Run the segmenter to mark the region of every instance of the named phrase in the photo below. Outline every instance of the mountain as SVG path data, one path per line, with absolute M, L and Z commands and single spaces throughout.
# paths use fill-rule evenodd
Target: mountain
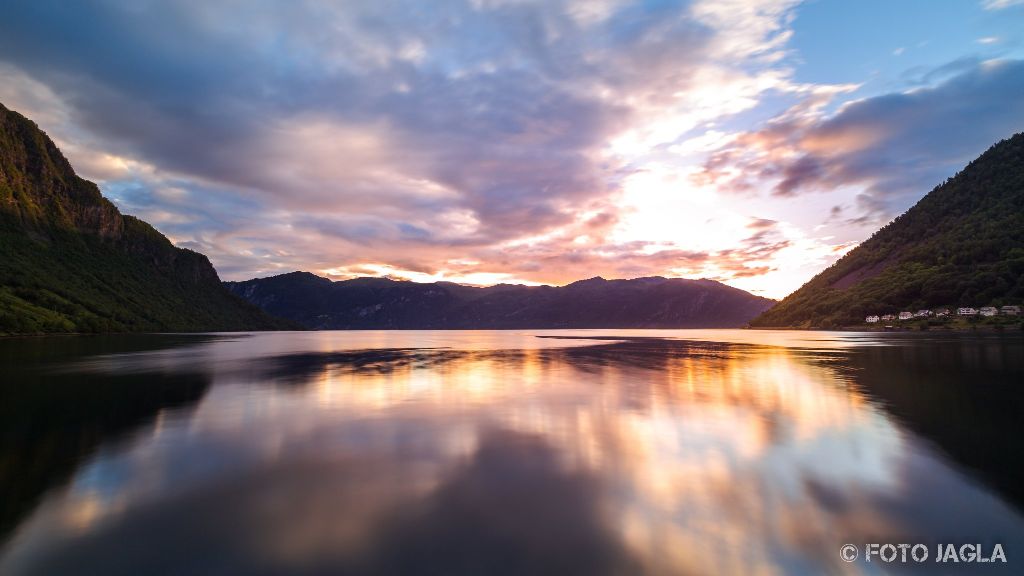
M 510 285 L 504 284 L 482 288 L 445 282 L 419 283 L 378 278 L 360 278 L 336 282 L 304 272 L 296 272 L 267 278 L 225 283 L 231 291 L 270 313 L 316 329 L 479 329 L 542 328 L 641 328 L 740 327 L 775 302 L 711 280 L 669 279 L 658 277 L 623 280 L 587 279 L 563 287 Z
M 270 316 L 226 291 L 205 255 L 177 247 L 147 223 L 122 213 L 102 195 L 96 185 L 77 176 L 57 147 L 32 121 L 0 104 L 0 333 L 247 330 L 291 326 Z
M 1024 132 L 996 144 L 954 176 L 931 191 L 914 206 L 750 324 L 756 327 L 835 327 L 862 324 L 865 316 L 926 308 L 1018 304 L 1024 299 Z

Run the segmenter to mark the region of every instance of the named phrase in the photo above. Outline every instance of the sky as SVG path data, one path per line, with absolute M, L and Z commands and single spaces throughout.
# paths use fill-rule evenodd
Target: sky
M 1024 130 L 1024 0 L 809 0 L 584 1 L 466 0 L 325 2 L 309 0 L 81 1 L 7 0 L 0 23 L 0 103 L 33 119 L 55 140 L 81 176 L 93 180 L 122 211 L 146 219 L 178 245 L 207 254 L 223 279 L 238 280 L 304 270 L 336 279 L 368 275 L 485 285 L 505 282 L 561 284 L 595 276 L 711 278 L 767 297 L 781 298 L 839 258 L 1000 139 Z

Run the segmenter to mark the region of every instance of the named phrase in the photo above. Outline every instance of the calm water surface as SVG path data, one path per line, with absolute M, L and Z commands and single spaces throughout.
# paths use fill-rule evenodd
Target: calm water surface
M 48 338 L 0 340 L 0 574 L 693 574 L 1024 573 L 1024 459 L 1020 447 L 1024 402 L 1024 342 L 1020 335 L 881 334 L 745 331 L 596 331 L 329 332 Z M 927 543 L 931 557 L 924 563 L 842 562 L 842 544 Z M 1002 544 L 1008 564 L 934 564 L 938 543 Z

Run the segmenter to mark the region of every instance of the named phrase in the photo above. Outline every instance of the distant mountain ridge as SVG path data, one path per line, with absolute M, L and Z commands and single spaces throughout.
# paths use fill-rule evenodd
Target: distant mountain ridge
M 1024 299 L 1024 132 L 998 143 L 920 200 L 917 204 L 751 323 L 754 327 L 836 327 L 863 324 L 865 316 L 939 307 L 975 306 L 1020 304 Z
M 623 280 L 587 279 L 561 287 L 500 284 L 489 287 L 474 287 L 447 282 L 419 283 L 378 278 L 360 278 L 336 282 L 305 272 L 296 272 L 272 277 L 224 284 L 234 293 L 274 315 L 289 319 L 313 329 L 476 329 L 605 328 L 680 328 L 741 327 L 775 302 L 711 280 L 670 279 L 657 277 Z
M 95 184 L 79 177 L 52 141 L 32 121 L 0 104 L 0 333 L 175 331 L 243 330 L 291 327 L 290 323 L 275 319 L 225 291 L 208 259 L 201 254 L 177 247 L 150 225 L 134 217 L 123 215 L 103 196 Z

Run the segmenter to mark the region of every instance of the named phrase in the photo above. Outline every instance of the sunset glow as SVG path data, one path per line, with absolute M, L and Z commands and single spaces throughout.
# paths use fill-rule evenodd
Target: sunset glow
M 992 144 L 1024 128 L 1024 7 L 1015 2 L 902 3 L 779 0 L 666 2 L 457 0 L 450 2 L 271 3 L 242 10 L 233 3 L 17 3 L 0 20 L 0 102 L 33 118 L 58 143 L 80 175 L 96 181 L 121 210 L 149 221 L 179 245 L 207 254 L 224 280 L 240 280 L 302 270 L 337 279 L 378 275 L 425 282 L 563 284 L 587 277 L 628 278 L 654 275 L 714 279 L 757 294 L 780 299 L 844 254 Z

